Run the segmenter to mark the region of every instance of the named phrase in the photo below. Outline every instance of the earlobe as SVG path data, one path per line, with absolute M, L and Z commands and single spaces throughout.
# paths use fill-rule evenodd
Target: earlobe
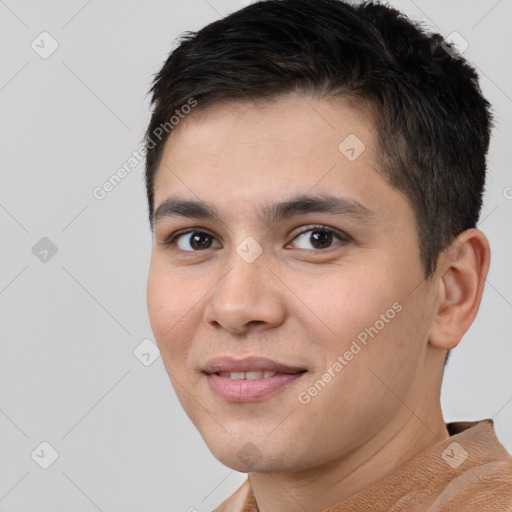
M 438 259 L 438 264 L 435 277 L 438 281 L 438 294 L 435 314 L 429 338 L 430 344 L 438 348 L 451 349 L 457 346 L 465 332 L 469 329 L 478 311 L 481 301 L 490 261 L 490 250 L 488 241 L 484 233 L 476 229 L 469 229 L 460 234 L 441 254 Z

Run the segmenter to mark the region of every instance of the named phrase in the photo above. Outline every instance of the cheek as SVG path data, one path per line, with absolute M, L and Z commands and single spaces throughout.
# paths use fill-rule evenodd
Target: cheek
M 323 320 L 335 334 L 318 339 L 321 344 L 319 348 L 326 356 L 326 365 L 321 371 L 330 371 L 337 376 L 332 379 L 334 383 L 318 402 L 324 401 L 330 404 L 327 409 L 337 410 L 335 404 L 340 402 L 340 393 L 351 392 L 344 396 L 345 410 L 357 410 L 365 407 L 369 410 L 393 411 L 399 404 L 387 386 L 400 396 L 406 396 L 414 381 L 420 357 L 425 345 L 428 328 L 428 315 L 423 313 L 420 301 L 410 293 L 411 287 L 399 274 L 365 273 L 348 272 L 343 276 L 331 281 L 329 292 L 310 293 L 309 302 L 320 304 L 324 301 L 323 307 L 317 307 Z M 340 421 L 344 413 L 339 412 Z
M 200 298 L 197 294 L 197 287 L 195 293 L 189 289 L 188 283 L 178 279 L 175 275 L 165 269 L 163 265 L 157 261 L 151 263 L 148 279 L 147 294 L 147 302 L 150 324 L 165 365 L 168 370 L 184 368 L 183 362 L 187 356 L 188 350 L 195 326 L 197 326 L 198 304 Z
M 379 407 L 379 400 L 388 392 L 379 384 L 377 375 L 384 375 L 399 388 L 406 386 L 413 373 L 423 340 L 420 334 L 424 327 L 423 322 L 418 322 L 418 304 L 408 295 L 410 288 L 400 273 L 385 271 L 376 267 L 356 268 L 347 266 L 329 275 L 318 276 L 313 282 L 309 280 L 301 285 L 297 284 L 296 293 L 308 307 L 303 310 L 308 314 L 304 318 L 303 331 L 308 333 L 310 340 L 317 345 L 316 352 L 323 357 L 318 359 L 314 379 L 329 371 L 336 376 L 330 388 L 331 392 L 325 393 L 323 399 L 336 402 L 339 398 L 338 391 L 350 388 L 351 394 L 346 401 L 355 400 L 355 406 L 366 400 Z M 381 390 L 367 397 L 368 390 L 376 387 Z M 368 368 L 374 369 L 375 376 Z
M 399 294 L 399 285 L 390 280 L 384 281 L 382 272 L 377 272 L 354 265 L 347 265 L 341 268 L 337 267 L 332 271 L 306 279 L 295 279 L 294 291 L 298 299 L 296 303 L 303 302 L 304 306 L 305 319 L 313 329 L 315 323 L 319 330 L 319 340 L 323 339 L 324 348 L 337 354 L 345 348 L 357 335 L 377 322 L 381 323 L 380 315 L 391 309 Z M 391 310 L 389 316 L 395 316 L 395 311 Z M 320 335 L 321 331 L 325 336 Z
M 204 291 L 198 286 L 191 286 L 188 279 L 178 278 L 177 274 L 158 261 L 152 261 L 148 278 L 147 295 L 147 303 L 151 327 L 162 358 L 163 363 L 179 401 L 181 405 L 194 424 L 198 421 L 197 400 L 198 400 L 196 387 L 200 381 L 202 375 L 193 371 L 190 365 L 190 358 L 193 338 L 200 321 L 200 302 Z

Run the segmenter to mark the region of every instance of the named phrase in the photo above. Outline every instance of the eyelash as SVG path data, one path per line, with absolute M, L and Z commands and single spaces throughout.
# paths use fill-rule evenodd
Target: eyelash
M 322 231 L 333 235 L 340 240 L 324 249 L 301 249 L 304 250 L 318 252 L 326 252 L 340 243 L 345 243 L 351 240 L 351 237 L 347 234 L 341 231 L 322 225 L 311 225 L 295 235 L 290 243 L 297 239 L 302 235 L 311 231 Z M 174 233 L 172 234 L 163 241 L 163 245 L 170 248 L 171 246 L 175 245 L 177 240 L 182 236 L 193 234 L 193 233 L 206 234 L 214 238 L 214 235 L 200 228 L 190 228 L 185 231 Z M 204 249 L 202 250 L 189 250 L 191 251 L 180 250 L 183 252 L 203 252 L 208 249 Z

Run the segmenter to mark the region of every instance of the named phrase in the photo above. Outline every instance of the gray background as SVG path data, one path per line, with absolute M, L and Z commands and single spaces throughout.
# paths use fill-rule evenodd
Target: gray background
M 137 358 L 133 352 L 144 339 L 152 337 L 146 310 L 145 287 L 152 240 L 147 225 L 142 162 L 102 200 L 95 199 L 91 191 L 105 182 L 137 150 L 149 118 L 148 86 L 181 31 L 194 30 L 250 2 L 217 0 L 157 1 L 56 1 L 0 0 L 0 89 L 2 161 L 0 192 L 0 327 L 1 331 L 0 384 L 0 511 L 209 511 L 237 487 L 244 477 L 214 460 L 179 406 L 159 358 L 145 367 L 155 354 L 143 345 Z M 446 373 L 442 399 L 447 420 L 494 418 L 499 439 L 512 452 L 512 269 L 511 262 L 512 180 L 510 169 L 512 150 L 511 1 L 444 1 L 406 0 L 390 2 L 410 15 L 446 35 L 456 31 L 470 44 L 465 55 L 480 69 L 483 91 L 495 107 L 497 122 L 489 160 L 489 179 L 480 228 L 489 236 L 493 252 L 491 269 L 479 317 L 453 356 Z M 33 40 L 41 52 L 51 50 L 51 40 L 39 35 L 46 30 L 59 45 L 53 54 L 44 59 L 30 47 Z M 52 451 L 40 442 L 47 441 L 59 455 L 47 470 L 39 466 L 52 462 Z M 38 242 L 46 236 L 58 250 L 53 256 L 47 241 Z

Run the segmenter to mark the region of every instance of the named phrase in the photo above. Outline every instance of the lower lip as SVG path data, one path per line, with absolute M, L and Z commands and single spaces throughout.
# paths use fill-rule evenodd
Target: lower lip
M 207 379 L 212 390 L 226 400 L 230 402 L 247 402 L 260 400 L 286 387 L 294 381 L 301 377 L 305 372 L 290 374 L 279 373 L 271 377 L 256 379 L 232 379 L 215 374 L 207 374 Z

